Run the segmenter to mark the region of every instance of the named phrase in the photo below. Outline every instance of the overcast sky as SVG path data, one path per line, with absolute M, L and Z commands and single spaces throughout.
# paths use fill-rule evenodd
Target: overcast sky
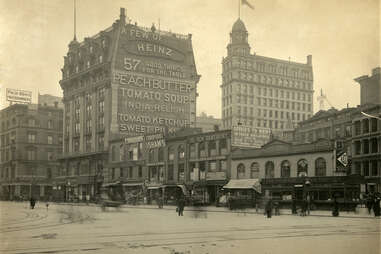
M 241 16 L 249 33 L 249 41 L 252 53 L 277 58 L 305 63 L 307 54 L 313 55 L 314 87 L 314 112 L 319 111 L 319 106 L 316 99 L 321 87 L 335 108 L 345 108 L 348 102 L 351 107 L 359 104 L 359 85 L 352 80 L 358 76 L 370 74 L 373 67 L 380 66 L 380 0 L 247 0 L 255 6 L 255 11 L 243 6 Z M 229 41 L 229 34 L 233 24 L 238 17 L 238 0 L 77 0 L 77 37 L 80 41 L 110 26 L 119 16 L 120 7 L 126 8 L 128 18 L 142 26 L 150 26 L 160 20 L 162 30 L 185 34 L 191 33 L 198 72 L 202 76 L 198 85 L 199 97 L 197 102 L 198 114 L 203 111 L 217 117 L 221 116 L 220 86 L 221 82 L 221 59 L 227 54 L 226 47 Z M 59 83 L 64 56 L 68 49 L 67 45 L 73 39 L 73 0 L 0 0 L 0 107 L 5 104 L 3 95 L 5 88 L 15 88 L 33 91 L 35 103 L 38 92 L 62 96 L 62 92 Z

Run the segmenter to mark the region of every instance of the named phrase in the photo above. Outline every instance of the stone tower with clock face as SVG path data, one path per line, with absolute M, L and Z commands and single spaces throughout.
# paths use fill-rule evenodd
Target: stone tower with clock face
M 227 45 L 228 52 L 228 56 L 246 56 L 250 54 L 250 46 L 248 43 L 248 33 L 244 24 L 241 19 L 238 19 L 234 24 L 232 30 L 230 34 L 230 42 L 228 46 Z

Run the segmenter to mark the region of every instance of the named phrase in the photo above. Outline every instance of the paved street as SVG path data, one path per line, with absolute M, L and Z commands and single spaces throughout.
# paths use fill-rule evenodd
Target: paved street
M 198 212 L 185 210 L 184 217 L 178 217 L 175 210 L 167 210 L 134 208 L 110 209 L 103 213 L 100 208 L 94 206 L 50 205 L 48 211 L 43 203 L 37 203 L 36 210 L 30 210 L 27 203 L 21 203 L 1 202 L 1 225 L 0 229 L 1 241 L 0 253 L 170 253 L 266 253 L 270 254 L 283 253 L 353 253 L 374 254 L 379 253 L 380 246 L 380 219 L 370 218 L 340 218 L 314 216 L 306 217 L 283 215 L 267 219 L 263 215 L 255 214 L 216 212 Z

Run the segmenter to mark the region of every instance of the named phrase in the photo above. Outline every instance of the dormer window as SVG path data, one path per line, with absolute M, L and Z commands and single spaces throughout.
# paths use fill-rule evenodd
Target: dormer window
M 106 46 L 106 40 L 104 38 L 102 41 L 102 47 L 105 48 Z
M 99 57 L 99 63 L 102 63 L 103 61 L 103 56 L 101 54 Z
M 90 61 L 88 60 L 86 64 L 87 68 L 90 68 Z
M 93 46 L 90 46 L 89 49 L 90 53 L 93 53 Z
M 78 52 L 78 57 L 81 58 L 81 52 Z
M 75 68 L 77 74 L 79 72 L 79 68 L 78 64 Z

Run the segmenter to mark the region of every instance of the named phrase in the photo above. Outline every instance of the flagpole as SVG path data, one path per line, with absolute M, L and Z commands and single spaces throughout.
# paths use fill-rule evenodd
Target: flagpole
M 239 9 L 238 7 L 239 11 L 239 18 L 240 20 L 241 12 L 241 0 L 238 0 Z

